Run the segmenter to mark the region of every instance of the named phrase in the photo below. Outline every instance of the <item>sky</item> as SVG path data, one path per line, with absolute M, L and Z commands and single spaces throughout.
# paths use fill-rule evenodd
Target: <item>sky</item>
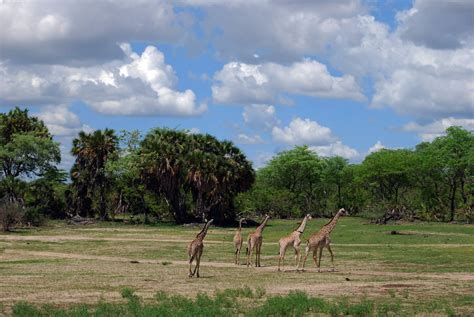
M 89 132 L 97 129 L 138 130 L 143 134 L 155 127 L 186 129 L 193 133 L 209 133 L 222 140 L 230 140 L 243 150 L 256 168 L 260 168 L 278 152 L 300 145 L 307 145 L 320 156 L 342 156 L 355 163 L 362 161 L 367 154 L 382 148 L 412 148 L 422 141 L 429 141 L 442 134 L 447 127 L 455 125 L 474 131 L 474 2 L 470 0 L 344 0 L 334 1 L 312 0 L 228 0 L 128 1 L 84 0 L 0 0 L 0 111 L 5 112 L 16 106 L 30 109 L 31 113 L 42 119 L 61 146 L 63 168 L 69 168 L 73 161 L 70 151 L 72 139 L 82 130 Z

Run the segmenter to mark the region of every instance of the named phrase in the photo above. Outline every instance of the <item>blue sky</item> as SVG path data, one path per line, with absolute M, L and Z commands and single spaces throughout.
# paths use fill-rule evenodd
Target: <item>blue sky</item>
M 89 131 L 106 128 L 147 131 L 154 127 L 169 127 L 213 134 L 220 139 L 233 140 L 259 168 L 278 151 L 305 144 L 322 156 L 340 155 L 354 162 L 360 162 L 369 152 L 384 148 L 409 148 L 440 135 L 448 126 L 459 125 L 474 131 L 474 41 L 473 2 L 465 0 L 447 1 L 430 0 L 408 1 L 381 0 L 301 1 L 232 1 L 196 0 L 140 2 L 121 1 L 111 4 L 105 1 L 85 2 L 49 0 L 41 2 L 21 0 L 2 2 L 0 10 L 0 105 L 5 112 L 15 106 L 26 107 L 43 119 L 62 146 L 63 167 L 69 167 L 73 159 L 69 153 L 71 141 L 80 130 Z

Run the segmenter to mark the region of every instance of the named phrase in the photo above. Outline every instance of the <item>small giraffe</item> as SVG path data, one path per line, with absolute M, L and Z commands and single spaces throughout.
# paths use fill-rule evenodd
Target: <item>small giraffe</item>
M 310 251 L 314 252 L 313 253 L 313 259 L 318 269 L 318 272 L 320 272 L 320 265 L 323 248 L 326 247 L 330 253 L 331 257 L 332 270 L 334 271 L 334 256 L 332 251 L 330 247 L 330 234 L 336 225 L 339 218 L 344 215 L 348 215 L 344 208 L 341 208 L 332 219 L 329 223 L 325 224 L 318 232 L 311 235 L 307 242 L 306 249 L 306 253 L 303 261 L 301 270 L 304 271 L 304 266 Z M 318 248 L 319 250 L 319 260 L 316 260 Z
M 255 232 L 251 233 L 248 237 L 247 252 L 247 266 L 248 268 L 251 264 L 251 260 L 253 251 L 255 248 L 255 267 L 259 267 L 261 266 L 260 262 L 261 248 L 263 240 L 262 232 L 266 224 L 270 217 L 269 215 L 265 215 L 265 218 L 261 224 L 256 228 Z
M 233 241 L 235 248 L 235 264 L 240 265 L 240 254 L 243 242 L 243 239 L 241 234 L 242 228 L 242 224 L 245 220 L 245 218 L 241 218 L 239 221 L 239 226 L 234 236 Z
M 308 220 L 312 219 L 311 215 L 307 214 L 302 221 L 298 228 L 289 235 L 281 238 L 279 241 L 280 252 L 279 253 L 278 267 L 278 271 L 280 271 L 280 262 L 282 267 L 284 264 L 284 257 L 287 249 L 291 246 L 293 246 L 295 253 L 295 261 L 296 269 L 298 269 L 299 260 L 300 256 L 300 246 L 301 242 L 300 235 L 304 232 L 306 224 Z
M 197 234 L 195 239 L 188 245 L 189 267 L 189 277 L 193 277 L 195 273 L 197 278 L 199 278 L 200 259 L 203 252 L 204 245 L 203 240 L 207 233 L 208 229 L 210 225 L 214 220 L 212 219 L 207 222 L 201 231 Z M 196 264 L 193 272 L 191 269 L 192 267 L 192 262 L 196 259 Z

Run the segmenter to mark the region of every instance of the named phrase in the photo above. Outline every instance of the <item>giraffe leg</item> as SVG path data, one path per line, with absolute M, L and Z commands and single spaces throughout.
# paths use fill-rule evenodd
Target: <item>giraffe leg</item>
M 330 253 L 331 257 L 332 271 L 335 271 L 334 262 L 334 257 L 333 253 L 329 244 L 328 243 L 327 248 Z
M 279 259 L 278 264 L 278 271 L 280 271 L 280 266 L 283 266 L 284 268 L 284 261 L 285 251 L 286 251 L 284 247 L 280 247 Z M 280 265 L 280 262 L 282 262 L 282 265 Z
M 296 270 L 298 270 L 298 266 L 300 259 L 301 255 L 300 254 L 300 250 L 299 248 L 295 248 L 295 260 Z
M 202 249 L 198 254 L 196 260 L 196 266 L 197 272 L 196 277 L 198 278 L 200 277 L 199 273 L 200 265 L 200 261 L 202 253 Z
M 317 247 L 314 251 L 313 249 L 313 255 L 312 257 L 316 267 L 317 267 L 318 263 L 317 265 Z
M 306 246 L 305 251 L 305 256 L 302 263 L 301 270 L 302 271 L 304 271 L 305 262 L 306 262 L 309 252 L 310 251 L 309 246 Z M 301 263 L 301 258 L 300 261 Z
M 194 260 L 194 256 L 191 256 L 189 260 L 189 275 L 187 276 L 192 277 L 193 277 L 194 273 L 192 273 L 192 263 Z
M 239 265 L 240 265 L 240 254 L 241 248 L 240 246 L 237 250 L 236 257 L 236 264 Z
M 255 267 L 259 267 L 260 266 L 259 255 L 259 244 L 257 243 L 255 247 Z
M 247 262 L 247 266 L 248 268 L 251 264 L 251 262 L 253 251 L 253 244 L 252 246 L 250 242 L 249 241 L 248 247 Z
M 322 255 L 323 247 L 320 247 L 319 251 L 319 255 L 317 267 L 318 267 L 318 272 L 320 272 L 320 264 Z

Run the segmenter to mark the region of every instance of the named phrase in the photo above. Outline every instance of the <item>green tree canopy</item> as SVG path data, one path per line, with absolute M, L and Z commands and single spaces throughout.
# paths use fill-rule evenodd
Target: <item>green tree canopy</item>
M 19 198 L 19 194 L 14 191 L 13 183 L 17 182 L 20 177 L 41 176 L 60 162 L 60 155 L 59 144 L 53 141 L 52 137 L 47 128 L 42 121 L 35 117 L 30 116 L 27 109 L 23 110 L 16 108 L 9 112 L 0 114 L 0 161 L 1 167 L 0 176 L 7 185 L 5 186 L 6 192 L 5 194 L 15 199 Z
M 106 172 L 106 164 L 108 160 L 116 157 L 118 149 L 118 140 L 114 130 L 108 129 L 103 130 L 96 130 L 91 133 L 80 132 L 77 138 L 73 140 L 72 154 L 76 157 L 75 162 L 71 170 L 71 178 L 77 190 L 78 202 L 75 211 L 79 213 L 89 211 L 89 206 L 83 205 L 88 199 L 92 199 L 95 194 L 98 194 L 99 206 L 99 212 L 101 219 L 106 219 L 108 215 L 106 208 L 106 192 L 111 183 Z

